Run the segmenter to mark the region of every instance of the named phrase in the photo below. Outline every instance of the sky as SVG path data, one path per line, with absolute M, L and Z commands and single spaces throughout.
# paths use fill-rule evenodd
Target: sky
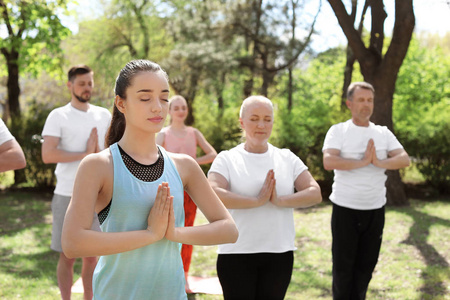
M 413 0 L 416 21 L 415 30 L 416 33 L 427 32 L 441 35 L 442 36 L 450 32 L 450 0 Z M 318 18 L 317 24 L 317 28 L 322 34 L 314 39 L 312 47 L 319 52 L 335 46 L 347 44 L 345 36 L 342 31 L 331 7 L 326 0 L 322 0 L 322 5 L 321 12 Z M 385 35 L 390 36 L 394 23 L 394 15 L 395 9 L 393 0 L 386 0 L 385 5 L 388 16 L 385 22 Z M 366 18 L 365 27 L 370 29 L 370 18 Z
M 450 0 L 413 0 L 416 20 L 416 33 L 425 32 L 443 35 L 450 32 Z M 346 39 L 327 0 L 322 0 L 322 5 L 316 26 L 316 29 L 321 33 L 313 39 L 312 47 L 315 51 L 320 52 L 339 45 L 346 45 Z M 72 4 L 68 7 L 74 14 L 70 17 L 61 16 L 63 24 L 69 28 L 75 33 L 78 31 L 78 22 L 86 18 L 94 18 L 101 14 L 101 6 L 98 0 L 77 0 L 77 4 Z M 385 35 L 389 36 L 391 35 L 394 19 L 394 0 L 386 0 L 385 3 L 388 16 L 385 22 Z M 309 3 L 305 8 L 312 16 L 317 12 L 319 0 L 305 0 Z M 6 28 L 0 25 L 0 38 L 6 36 Z M 366 17 L 366 28 L 370 28 L 370 18 Z M 348 4 L 351 0 L 345 0 Z M 362 2 L 359 6 L 362 6 Z
M 450 0 L 413 0 L 416 23 L 415 32 L 423 32 L 436 33 L 442 35 L 450 32 Z M 321 0 L 322 4 L 321 11 L 318 18 L 316 28 L 321 34 L 315 37 L 313 41 L 312 48 L 318 52 L 320 52 L 339 45 L 346 45 L 346 39 L 327 0 Z M 69 18 L 64 18 L 64 23 L 74 32 L 78 31 L 77 21 L 83 18 L 91 18 L 98 14 L 101 9 L 99 4 L 99 0 L 78 0 L 78 5 L 72 5 L 71 9 L 77 12 L 75 17 Z M 394 22 L 394 0 L 385 0 L 385 5 L 388 16 L 385 22 L 385 35 L 390 36 L 391 34 Z M 309 0 L 306 9 L 313 15 L 317 12 L 319 0 Z M 367 28 L 370 28 L 370 19 L 368 16 L 365 23 Z M 362 0 L 359 6 L 362 7 Z M 347 3 L 351 0 L 345 0 Z

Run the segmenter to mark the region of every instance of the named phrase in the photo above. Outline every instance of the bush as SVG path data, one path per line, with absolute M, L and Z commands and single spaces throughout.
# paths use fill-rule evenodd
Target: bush
M 20 129 L 20 143 L 25 155 L 27 161 L 27 165 L 25 169 L 26 185 L 39 188 L 54 186 L 55 182 L 54 168 L 55 164 L 44 164 L 41 157 L 41 133 L 46 119 L 52 108 L 44 104 L 40 104 L 33 100 L 30 104 L 26 112 L 22 117 L 21 121 L 22 125 Z
M 417 168 L 424 176 L 428 184 L 439 190 L 440 193 L 450 193 L 450 136 L 450 89 L 447 81 L 450 76 L 450 56 L 438 47 L 424 47 L 415 39 L 411 43 L 407 56 L 399 74 L 394 97 L 394 120 L 397 136 L 409 154 L 417 164 Z
M 399 128 L 399 137 L 410 155 L 415 159 L 418 169 L 424 176 L 427 182 L 441 193 L 450 193 L 450 137 L 448 133 L 450 132 L 450 111 L 448 108 L 450 104 L 441 102 L 421 111 L 421 117 L 417 119 L 415 123 Z

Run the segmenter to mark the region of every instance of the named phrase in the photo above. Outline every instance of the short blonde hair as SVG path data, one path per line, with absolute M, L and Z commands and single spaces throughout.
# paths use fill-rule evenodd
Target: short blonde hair
M 273 111 L 273 104 L 271 101 L 271 100 L 264 96 L 260 95 L 252 95 L 245 99 L 242 104 L 240 110 L 239 116 L 241 119 L 248 106 L 255 102 L 258 102 L 268 104 L 272 109 Z
M 187 106 L 187 102 L 186 100 L 183 96 L 179 95 L 175 95 L 170 98 L 169 99 L 169 111 L 171 108 L 172 102 L 178 100 L 183 100 L 186 104 Z

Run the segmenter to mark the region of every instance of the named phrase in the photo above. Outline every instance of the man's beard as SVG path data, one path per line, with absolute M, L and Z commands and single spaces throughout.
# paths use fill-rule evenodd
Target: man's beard
M 81 103 L 85 103 L 89 101 L 91 96 L 89 93 L 89 96 L 86 98 L 81 97 L 83 96 L 76 95 L 74 92 L 73 94 L 77 100 L 81 102 Z

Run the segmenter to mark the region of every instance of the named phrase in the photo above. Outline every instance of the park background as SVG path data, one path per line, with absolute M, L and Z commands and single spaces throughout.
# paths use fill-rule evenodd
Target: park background
M 55 295 L 52 262 L 57 263 L 47 248 L 49 222 L 48 218 L 50 195 L 55 182 L 54 165 L 43 165 L 40 153 L 40 134 L 47 115 L 53 108 L 66 104 L 70 99 L 65 85 L 67 70 L 74 64 L 87 64 L 94 69 L 95 86 L 91 102 L 112 109 L 114 82 L 119 70 L 131 59 L 142 58 L 158 62 L 169 74 L 172 94 L 181 94 L 187 99 L 191 112 L 188 121 L 201 131 L 218 152 L 233 147 L 241 141 L 238 114 L 241 101 L 251 94 L 264 94 L 275 103 L 275 123 L 270 142 L 278 147 L 290 149 L 304 161 L 320 184 L 326 201 L 330 192 L 333 173 L 323 170 L 321 149 L 325 135 L 331 125 L 349 119 L 350 115 L 344 104 L 343 92 L 350 81 L 366 80 L 374 84 L 376 91 L 374 121 L 392 129 L 411 157 L 411 167 L 389 175 L 393 180 L 388 197 L 387 228 L 392 224 L 392 250 L 386 237 L 383 246 L 395 252 L 388 260 L 405 264 L 390 268 L 382 282 L 387 288 L 376 289 L 369 295 L 383 299 L 449 299 L 450 285 L 448 262 L 449 258 L 450 128 L 450 21 L 450 2 L 442 0 L 423 1 L 371 1 L 337 1 L 302 0 L 280 1 L 245 0 L 235 1 L 215 0 L 125 1 L 16 1 L 0 0 L 0 7 L 0 92 L 1 116 L 24 149 L 27 160 L 26 169 L 0 174 L 1 237 L 0 284 L 0 297 L 10 299 L 23 297 L 40 299 L 49 286 Z M 301 279 L 295 278 L 289 295 L 294 299 L 330 298 L 329 221 L 329 201 L 316 209 L 300 210 L 295 214 L 298 221 L 296 264 L 303 264 L 305 259 L 319 264 L 295 265 Z M 200 253 L 210 253 L 197 270 L 199 276 L 214 265 L 214 251 L 209 248 Z M 35 244 L 23 243 L 24 236 L 32 235 Z M 347 17 L 339 13 L 340 3 L 347 9 Z M 31 281 L 42 294 L 37 294 L 33 288 L 27 291 Z M 304 251 L 314 252 L 316 257 L 305 257 Z M 34 252 L 31 258 L 20 251 Z M 324 218 L 317 221 L 311 212 Z M 415 276 L 401 280 L 406 273 Z M 412 284 L 402 290 L 403 282 Z M 396 221 L 396 217 L 397 213 L 404 216 Z M 301 294 L 312 288 L 311 294 Z M 411 267 L 412 259 L 418 266 Z

